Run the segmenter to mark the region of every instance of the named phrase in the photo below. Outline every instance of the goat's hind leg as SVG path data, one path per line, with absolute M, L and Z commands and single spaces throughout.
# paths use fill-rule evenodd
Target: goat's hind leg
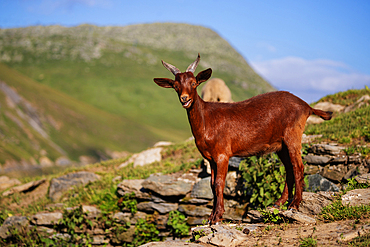
M 279 207 L 282 205 L 284 205 L 286 201 L 292 199 L 293 195 L 294 179 L 293 166 L 290 159 L 289 152 L 287 147 L 283 142 L 281 150 L 277 152 L 277 154 L 284 166 L 285 167 L 286 175 L 285 185 L 281 196 L 275 203 L 274 206 Z

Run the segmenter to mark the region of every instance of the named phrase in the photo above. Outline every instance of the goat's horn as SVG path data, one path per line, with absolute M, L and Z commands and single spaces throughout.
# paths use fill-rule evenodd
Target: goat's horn
M 172 65 L 167 63 L 162 60 L 162 62 L 163 66 L 175 75 L 178 73 L 182 73 L 181 72 L 179 69 Z
M 194 73 L 199 63 L 200 59 L 200 55 L 198 52 L 198 56 L 196 60 L 191 64 L 189 66 L 186 71 L 186 72 L 190 72 Z

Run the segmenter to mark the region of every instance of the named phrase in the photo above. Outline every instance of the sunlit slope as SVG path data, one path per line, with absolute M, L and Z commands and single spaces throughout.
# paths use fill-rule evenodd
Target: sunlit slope
M 10 159 L 15 160 L 29 160 L 33 157 L 36 161 L 43 154 L 54 160 L 62 155 L 66 155 L 75 160 L 81 155 L 91 155 L 102 158 L 108 151 L 120 151 L 124 150 L 135 151 L 140 150 L 152 144 L 159 138 L 160 134 L 156 134 L 146 128 L 146 126 L 117 115 L 110 113 L 78 100 L 66 94 L 39 83 L 0 63 L 0 79 L 2 86 L 0 92 L 0 164 Z M 19 99 L 17 105 L 10 98 L 9 91 L 15 92 Z
M 10 66 L 38 82 L 60 91 L 80 101 L 97 108 L 124 118 L 139 126 L 146 125 L 157 136 L 158 140 L 164 139 L 173 141 L 186 139 L 191 135 L 185 111 L 178 102 L 177 96 L 173 90 L 160 88 L 153 81 L 153 77 L 174 77 L 161 64 L 161 59 L 176 66 L 181 70 L 185 70 L 190 63 L 194 61 L 199 51 L 201 55 L 201 61 L 196 73 L 211 66 L 214 72 L 214 77 L 219 77 L 226 81 L 232 92 L 234 101 L 242 100 L 257 94 L 273 90 L 273 87 L 256 74 L 241 55 L 225 40 L 215 32 L 207 28 L 184 24 L 162 23 L 118 27 L 100 27 L 89 25 L 83 25 L 69 28 L 58 26 L 41 26 L 13 29 L 0 29 L 0 60 Z M 134 136 L 139 130 L 125 132 L 129 139 L 140 139 Z

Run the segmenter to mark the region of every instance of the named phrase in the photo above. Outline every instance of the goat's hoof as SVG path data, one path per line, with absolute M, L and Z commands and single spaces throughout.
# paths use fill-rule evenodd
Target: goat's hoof
M 275 204 L 271 207 L 279 209 L 281 207 L 279 206 L 276 204 Z

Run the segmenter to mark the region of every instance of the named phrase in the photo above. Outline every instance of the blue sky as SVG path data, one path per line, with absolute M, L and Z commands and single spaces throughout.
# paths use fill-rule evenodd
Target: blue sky
M 361 89 L 366 85 L 370 86 L 370 0 L 350 0 L 272 1 L 252 1 L 246 0 L 234 1 L 206 0 L 202 1 L 182 0 L 138 0 L 134 1 L 116 0 L 0 0 L 0 28 L 24 27 L 32 25 L 55 25 L 73 26 L 86 23 L 103 26 L 110 25 L 122 26 L 141 23 L 166 22 L 186 23 L 205 26 L 214 30 L 230 43 L 255 69 L 262 76 L 278 89 L 290 91 L 310 103 L 325 95 L 349 89 Z

